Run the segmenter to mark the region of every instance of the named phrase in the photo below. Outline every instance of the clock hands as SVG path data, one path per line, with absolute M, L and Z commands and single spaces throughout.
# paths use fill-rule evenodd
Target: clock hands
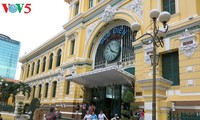
M 119 54 L 117 52 L 111 49 L 110 44 L 109 46 L 110 50 L 113 54 L 114 53 Z

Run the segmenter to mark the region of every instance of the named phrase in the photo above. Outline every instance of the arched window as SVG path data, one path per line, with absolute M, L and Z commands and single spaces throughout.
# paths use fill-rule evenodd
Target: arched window
M 35 63 L 33 62 L 32 66 L 32 70 L 31 75 L 32 76 L 34 72 Z
M 59 49 L 59 51 L 57 53 L 57 60 L 56 67 L 60 66 L 62 53 L 61 49 Z
M 58 81 L 54 81 L 53 84 L 53 90 L 52 97 L 55 97 L 56 95 L 57 82 Z
M 42 84 L 40 84 L 38 90 L 39 91 L 38 94 L 38 98 L 41 98 L 41 94 Z
M 49 61 L 49 69 L 52 69 L 53 59 L 53 53 L 51 53 Z
M 45 86 L 45 98 L 49 97 L 48 96 L 48 91 L 49 83 L 46 83 Z
M 33 86 L 33 93 L 32 100 L 35 96 L 35 92 L 36 86 Z
M 45 70 L 46 64 L 46 57 L 43 58 L 43 63 L 42 72 L 46 71 Z
M 40 60 L 38 60 L 37 65 L 37 69 L 36 74 L 40 73 L 39 72 L 40 66 Z
M 29 76 L 30 66 L 31 65 L 28 65 L 27 76 L 28 77 Z

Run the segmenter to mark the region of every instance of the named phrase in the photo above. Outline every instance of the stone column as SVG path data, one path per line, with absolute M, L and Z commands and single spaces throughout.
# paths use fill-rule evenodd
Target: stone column
M 170 109 L 171 105 L 171 103 L 170 102 L 166 102 L 167 96 L 166 97 L 166 92 L 171 86 L 172 82 L 166 79 L 159 77 L 161 78 L 156 78 L 156 114 L 157 120 L 166 120 L 167 118 L 167 114 Z M 142 90 L 144 101 L 145 119 L 146 120 L 152 120 L 152 86 L 153 86 L 152 82 L 153 82 L 152 78 L 148 79 L 140 80 L 137 81 Z

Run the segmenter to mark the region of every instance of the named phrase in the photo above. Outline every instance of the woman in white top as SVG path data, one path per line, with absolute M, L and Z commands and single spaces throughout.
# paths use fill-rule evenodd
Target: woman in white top
M 83 120 L 92 120 L 92 117 L 90 113 L 88 112 L 90 111 L 85 112 L 88 113 L 84 116 Z
M 104 119 L 108 120 L 106 116 L 101 109 L 99 116 L 98 114 L 98 120 L 104 120 Z

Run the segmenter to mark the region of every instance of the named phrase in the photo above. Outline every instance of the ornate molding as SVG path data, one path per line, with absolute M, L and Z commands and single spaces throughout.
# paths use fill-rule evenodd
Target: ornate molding
M 196 43 L 195 36 L 195 34 L 194 34 L 189 31 L 188 30 L 187 28 L 184 33 L 183 33 L 179 39 L 181 43 L 179 48 L 182 53 L 187 57 L 190 57 L 198 47 L 198 43 Z
M 136 13 L 138 17 L 142 20 L 143 18 L 143 0 L 134 0 L 127 5 L 122 8 L 130 10 Z
M 76 75 L 76 67 L 77 66 L 73 65 L 70 70 L 72 75 L 72 76 Z
M 104 12 L 101 17 L 101 22 L 108 22 L 112 20 L 114 16 L 117 11 L 118 6 L 115 6 L 113 7 L 109 4 L 104 11 Z
M 143 45 L 144 51 L 145 51 L 144 54 L 145 52 L 144 57 L 144 62 L 150 65 L 151 65 L 150 53 L 153 51 L 153 44 L 149 44 L 151 45 Z
M 90 38 L 92 33 L 93 33 L 94 30 L 100 22 L 99 20 L 95 22 L 86 27 L 86 35 L 85 46 L 87 44 Z

